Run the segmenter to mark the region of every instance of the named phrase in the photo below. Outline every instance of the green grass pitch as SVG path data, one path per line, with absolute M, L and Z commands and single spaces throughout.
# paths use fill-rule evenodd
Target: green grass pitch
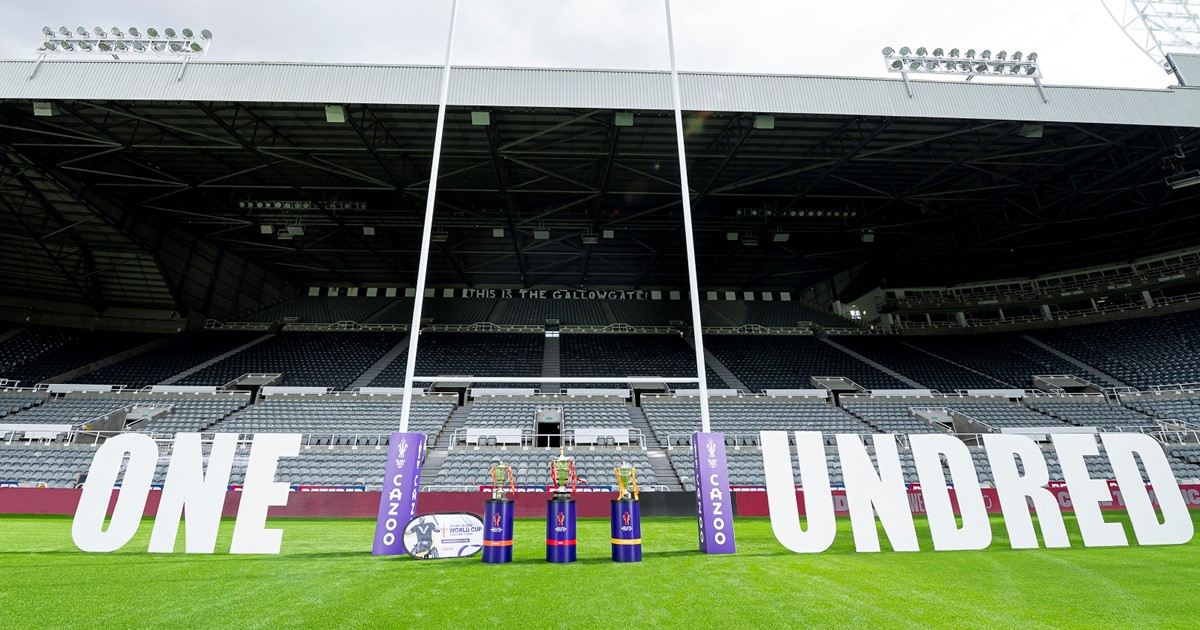
M 317 627 L 528 628 L 557 627 L 919 627 L 1195 627 L 1200 619 L 1200 542 L 1168 547 L 1083 548 L 1073 518 L 1066 517 L 1073 548 L 1056 550 L 1009 550 L 1002 521 L 993 518 L 994 546 L 980 552 L 855 553 L 848 520 L 840 519 L 836 545 L 824 554 L 798 555 L 784 549 L 775 541 L 768 519 L 737 519 L 737 555 L 704 556 L 697 551 L 695 520 L 684 518 L 647 518 L 643 524 L 645 559 L 640 565 L 611 563 L 607 520 L 580 519 L 578 563 L 552 566 L 544 561 L 544 521 L 531 519 L 517 521 L 513 564 L 484 566 L 479 559 L 428 561 L 370 556 L 373 520 L 272 520 L 269 525 L 285 528 L 280 556 L 151 555 L 146 552 L 152 521 L 145 521 L 136 538 L 121 551 L 107 555 L 77 552 L 70 538 L 70 518 L 0 516 L 0 628 L 236 627 L 240 628 Z M 923 550 L 931 548 L 925 519 L 916 519 Z M 227 551 L 233 522 L 225 521 L 218 549 Z M 1124 521 L 1124 514 L 1108 514 L 1108 520 Z

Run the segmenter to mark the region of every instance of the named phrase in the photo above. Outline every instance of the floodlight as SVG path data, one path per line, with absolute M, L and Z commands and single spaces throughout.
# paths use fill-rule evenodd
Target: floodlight
M 133 47 L 136 52 L 146 52 L 146 47 L 145 43 L 139 41 L 134 43 Z
M 581 240 L 583 244 L 588 245 L 594 245 L 598 243 L 599 239 L 598 235 L 594 233 L 588 232 L 581 235 Z
M 260 227 L 260 233 L 264 235 L 269 235 L 274 234 L 274 229 L 273 225 L 269 224 L 261 224 Z
M 158 38 L 160 35 L 158 30 L 152 27 L 147 29 L 147 36 L 151 38 Z
M 958 48 L 952 48 L 949 53 L 948 57 L 959 57 L 959 52 L 960 52 Z
M 201 45 L 193 41 L 189 46 L 191 52 L 199 53 L 203 51 L 203 49 Z
M 74 45 L 69 41 L 64 41 L 60 43 L 63 50 L 70 51 L 74 51 Z
M 113 45 L 108 42 L 100 42 L 97 46 L 100 51 L 107 52 L 111 52 L 113 49 Z
M 975 49 L 972 48 L 967 50 L 964 56 L 968 59 L 972 59 L 975 57 L 976 53 Z
M 772 242 L 786 242 L 790 239 L 790 234 L 778 232 L 773 235 Z
M 991 59 L 991 51 L 987 49 L 984 49 L 980 54 L 980 58 L 985 60 L 990 59 Z
M 178 42 L 172 42 L 169 46 L 171 51 L 177 53 L 183 51 L 183 45 Z
M 947 71 L 953 71 L 957 69 L 957 64 L 953 61 L 946 61 L 944 65 Z
M 1036 52 L 1032 52 L 1028 54 L 1027 60 L 1028 62 L 1033 63 L 1037 61 L 1038 56 Z
M 900 49 L 899 54 L 903 56 L 907 56 L 911 53 L 911 49 L 909 47 L 905 46 Z
M 938 63 L 934 60 L 928 60 L 925 65 L 927 69 L 931 70 L 936 70 L 938 67 Z
M 131 37 L 141 37 L 141 35 L 139 31 L 136 27 L 131 27 L 128 32 Z
M 44 36 L 50 36 L 54 35 L 54 30 L 47 26 L 44 26 L 42 30 Z M 885 54 L 891 54 L 886 52 L 885 52 Z
M 58 31 L 59 35 L 66 37 L 68 37 L 72 35 L 71 31 L 65 26 L 61 26 Z
M 1022 53 L 1019 51 L 1015 51 L 1012 55 L 1011 57 L 1012 61 L 1020 61 L 1022 58 Z
M 178 35 L 176 35 L 176 31 L 172 28 L 166 28 L 164 32 L 165 36 L 169 38 L 174 38 Z
M 505 232 L 504 228 L 492 228 L 492 236 L 495 238 L 502 238 L 505 236 Z
M 533 232 L 534 240 L 550 240 L 550 231 L 543 229 L 535 229 Z
M 376 233 L 374 227 L 370 226 L 364 226 L 362 229 L 364 236 L 374 236 Z
M 996 54 L 996 59 L 1001 60 L 1005 60 L 1007 57 L 1007 52 L 1003 50 L 1001 50 Z
M 1029 65 L 1025 65 L 1027 66 L 1024 66 L 1026 74 L 1029 75 L 1033 75 L 1037 72 L 1037 68 L 1035 66 Z
M 165 52 L 167 48 L 166 42 L 155 42 L 152 47 L 157 52 Z
M 986 73 L 988 69 L 987 64 L 980 63 L 975 66 L 975 72 L 982 73 Z
M 935 48 L 932 53 L 934 57 L 939 57 L 943 56 L 944 52 L 942 48 Z
M 184 38 L 190 39 L 194 37 L 193 31 L 189 28 L 185 28 L 181 31 Z
M 104 38 L 108 36 L 107 32 L 101 27 L 98 26 L 93 29 L 96 35 L 101 38 Z
M 902 60 L 896 60 L 892 62 L 891 67 L 897 69 L 902 69 L 904 64 Z
M 882 50 L 882 55 L 889 56 L 895 53 L 895 51 L 892 47 L 888 46 Z M 48 28 L 48 27 L 44 28 L 44 33 Z M 52 33 L 46 33 L 48 35 Z
M 127 52 L 129 49 L 127 43 L 119 40 L 116 44 L 116 51 L 122 53 Z
M 116 27 L 114 27 L 110 29 L 110 31 L 111 35 L 115 37 L 123 37 L 123 34 L 120 28 Z
M 202 39 L 207 40 L 211 40 L 213 36 L 210 30 L 206 29 L 203 29 L 200 34 Z
M 53 42 L 48 42 L 50 41 L 43 43 L 43 48 L 46 50 L 50 51 L 54 51 L 56 48 L 56 44 Z
M 83 27 L 81 26 L 76 28 L 76 34 L 81 37 L 85 37 L 85 38 L 90 36 L 89 32 Z
M 919 56 L 926 56 L 927 54 L 927 49 L 924 47 L 919 47 L 916 51 L 916 55 Z

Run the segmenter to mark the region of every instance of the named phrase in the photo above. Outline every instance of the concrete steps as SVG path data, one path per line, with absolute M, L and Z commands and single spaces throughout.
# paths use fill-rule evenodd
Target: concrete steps
M 731 371 L 709 350 L 705 347 L 704 352 L 704 357 L 706 365 L 713 370 L 715 374 L 722 379 L 727 387 L 744 391 L 749 392 L 750 388 L 746 385 Z M 694 337 L 685 334 L 684 341 L 694 352 L 695 346 Z
M 968 371 L 989 379 L 1002 386 L 1020 389 L 1024 388 L 1014 384 L 1003 381 L 963 364 L 952 360 L 932 352 L 913 345 L 901 340 L 901 344 L 919 352 L 923 353 L 938 360 L 951 364 Z
M 541 376 L 549 378 L 561 378 L 561 371 L 560 341 L 559 337 L 545 337 L 541 371 Z M 554 393 L 559 391 L 562 386 L 561 382 L 548 382 L 541 384 L 541 391 L 544 393 Z
M 274 337 L 276 333 L 268 333 L 249 342 L 218 356 L 187 369 L 157 384 L 159 385 L 171 385 L 201 370 L 251 347 Z
M 377 377 L 398 357 L 408 348 L 410 337 L 405 337 L 391 348 L 373 364 L 369 367 L 346 388 L 351 389 L 367 386 Z
M 819 340 L 887 374 L 913 388 L 920 389 L 926 389 L 925 386 L 897 372 L 831 340 L 829 337 L 819 336 Z
M 1084 362 L 1053 347 L 1029 335 L 1022 335 L 1023 339 L 1031 344 L 1049 352 L 1070 363 L 1077 366 L 1083 370 L 1090 374 L 1094 374 L 1107 380 L 1120 387 L 1131 387 L 1130 385 Z
M 421 469 L 422 484 L 427 485 L 433 483 L 446 459 L 454 432 L 464 426 L 472 404 L 469 402 L 465 405 L 456 407 L 446 424 L 438 435 L 432 447 L 428 451 Z

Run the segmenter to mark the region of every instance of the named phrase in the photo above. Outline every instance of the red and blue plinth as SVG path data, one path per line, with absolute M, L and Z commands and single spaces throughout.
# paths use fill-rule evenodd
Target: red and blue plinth
M 483 563 L 496 564 L 512 562 L 513 528 L 514 502 L 509 499 L 490 499 L 485 501 L 484 526 L 484 536 L 482 554 Z
M 569 563 L 576 561 L 576 504 L 574 500 L 568 497 L 555 497 L 547 502 L 546 555 L 547 562 L 558 563 Z
M 642 550 L 640 524 L 640 505 L 637 501 L 616 499 L 611 502 L 611 526 L 612 560 L 616 562 L 640 562 L 642 558 Z

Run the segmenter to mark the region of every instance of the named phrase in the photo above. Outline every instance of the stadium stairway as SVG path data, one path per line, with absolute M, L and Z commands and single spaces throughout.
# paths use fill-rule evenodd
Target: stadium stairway
M 502 321 L 501 320 L 505 313 L 509 304 L 514 300 L 504 299 L 495 300 L 494 304 L 485 321 L 494 322 Z
M 265 341 L 275 336 L 275 333 L 268 333 L 249 342 L 211 359 L 196 365 L 161 382 L 157 385 L 171 385 L 203 369 L 238 353 L 248 348 Z
M 1014 384 L 1001 381 L 996 378 L 974 369 L 968 366 L 949 359 L 928 350 L 913 345 L 903 341 L 899 341 L 902 345 L 925 354 L 937 360 L 954 365 L 967 371 L 972 372 L 978 375 L 994 382 L 999 386 L 1023 389 Z
M 407 349 L 409 345 L 410 337 L 406 336 L 386 352 L 373 364 L 369 367 L 352 382 L 347 387 L 348 390 L 367 386 L 376 378 L 398 357 Z
M 609 323 L 618 323 L 619 321 L 616 315 L 608 301 L 600 301 L 600 307 L 605 319 Z
M 471 401 L 464 405 L 456 407 L 445 426 L 439 434 L 432 448 L 428 449 L 426 457 L 421 469 L 421 478 L 425 484 L 431 483 L 438 475 L 448 455 L 448 451 L 455 431 L 464 426 L 471 408 Z
M 905 383 L 910 387 L 918 389 L 926 389 L 924 385 L 905 376 L 885 366 L 874 361 L 835 342 L 827 336 L 818 336 L 819 340 L 892 377 Z
M 544 340 L 541 373 L 543 377 L 551 377 L 556 378 L 561 377 L 560 338 L 556 336 L 554 337 L 546 337 Z M 558 392 L 561 388 L 561 382 L 548 382 L 541 384 L 541 391 L 546 392 Z
M 658 440 L 641 408 L 634 406 L 628 406 L 628 413 L 634 428 L 640 430 L 645 437 L 647 447 L 645 451 L 651 465 L 651 469 L 660 485 L 665 485 L 668 490 L 684 490 L 683 486 L 664 450 L 658 447 Z
M 361 324 L 368 324 L 375 323 L 386 317 L 392 310 L 401 309 L 406 306 L 406 301 L 402 299 L 398 298 L 391 301 L 362 320 Z
M 1079 367 L 1089 373 L 1095 374 L 1121 387 L 1131 387 L 1131 386 L 1107 373 L 1102 371 L 1067 354 L 1029 335 L 1022 335 L 1022 338 L 1030 343 L 1043 349 L 1074 365 Z
M 736 389 L 747 392 L 752 390 L 746 385 L 715 356 L 715 355 L 705 347 L 704 352 L 704 357 L 706 365 L 723 381 L 727 387 Z M 684 342 L 695 351 L 695 342 L 692 336 L 684 335 Z
M 701 308 L 701 318 L 703 325 L 708 326 L 716 325 L 719 326 L 740 327 L 743 325 L 718 309 L 709 305 L 707 301 L 702 300 L 700 304 Z

